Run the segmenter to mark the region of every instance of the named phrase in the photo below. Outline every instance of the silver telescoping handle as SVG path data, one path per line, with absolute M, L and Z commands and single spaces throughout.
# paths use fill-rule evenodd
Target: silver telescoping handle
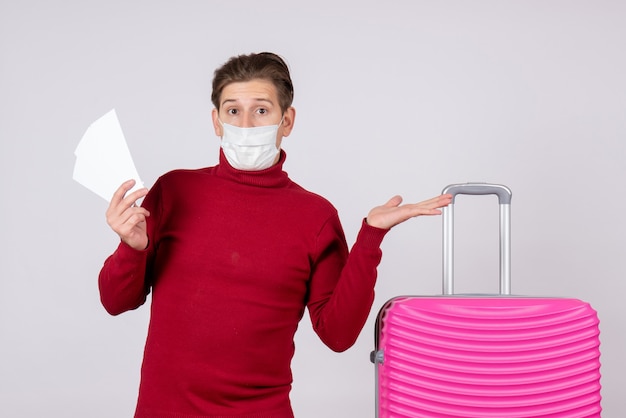
M 443 190 L 442 194 L 452 194 L 453 198 L 449 206 L 443 208 L 443 295 L 454 295 L 454 208 L 455 198 L 457 194 L 476 195 L 485 195 L 494 194 L 498 196 L 500 211 L 500 295 L 511 295 L 511 233 L 510 206 L 512 194 L 510 189 L 503 185 L 483 183 L 450 184 Z

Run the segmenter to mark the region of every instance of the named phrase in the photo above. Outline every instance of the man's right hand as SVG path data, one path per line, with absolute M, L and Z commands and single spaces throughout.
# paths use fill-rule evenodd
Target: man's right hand
M 131 247 L 137 250 L 144 250 L 148 245 L 148 238 L 146 228 L 146 218 L 150 215 L 149 211 L 142 207 L 136 206 L 135 202 L 139 199 L 143 197 L 148 193 L 148 189 L 144 188 L 135 191 L 125 196 L 128 191 L 135 185 L 135 180 L 128 180 L 121 185 L 116 191 L 113 196 L 106 212 L 106 220 L 108 225 L 117 233 L 121 240 Z

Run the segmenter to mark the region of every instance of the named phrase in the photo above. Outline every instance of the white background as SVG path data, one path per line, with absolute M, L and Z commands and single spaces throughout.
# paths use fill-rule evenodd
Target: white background
M 130 417 L 133 413 L 149 307 L 110 318 L 98 302 L 97 272 L 118 241 L 104 221 L 106 202 L 71 180 L 75 147 L 89 124 L 115 107 L 141 177 L 149 187 L 159 175 L 173 168 L 192 168 L 216 164 L 219 144 L 210 124 L 210 86 L 213 70 L 233 55 L 267 50 L 282 54 L 289 63 L 295 85 L 296 129 L 283 145 L 289 155 L 285 168 L 297 183 L 328 198 L 338 208 L 350 246 L 367 211 L 398 192 L 411 202 L 437 195 L 447 184 L 470 181 L 502 183 L 513 189 L 513 292 L 519 294 L 577 297 L 595 306 L 601 319 L 604 418 L 621 417 L 626 408 L 623 383 L 626 370 L 624 237 L 626 117 L 626 2 L 616 0 L 572 1 L 310 1 L 58 1 L 0 0 L 0 240 L 0 417 Z M 369 362 L 376 310 L 390 297 L 400 294 L 435 294 L 441 291 L 441 218 L 419 218 L 393 229 L 385 240 L 374 309 L 356 345 L 344 354 L 331 353 L 312 333 L 306 316 L 297 335 L 292 398 L 297 417 L 374 417 L 374 368 Z M 460 197 L 457 202 L 457 289 L 462 292 L 494 292 L 497 284 L 497 205 L 490 198 Z

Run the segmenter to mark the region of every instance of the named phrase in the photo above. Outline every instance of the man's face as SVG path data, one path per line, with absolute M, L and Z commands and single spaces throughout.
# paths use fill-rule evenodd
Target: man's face
M 276 147 L 280 148 L 282 138 L 288 136 L 292 129 L 295 117 L 295 109 L 291 107 L 285 111 L 284 116 L 281 110 L 276 89 L 272 82 L 260 79 L 256 79 L 246 82 L 237 82 L 229 84 L 223 89 L 220 99 L 220 110 L 213 109 L 212 117 L 216 135 L 220 137 L 224 134 L 219 120 L 227 124 L 239 127 L 251 127 L 277 125 L 283 120 L 277 134 Z

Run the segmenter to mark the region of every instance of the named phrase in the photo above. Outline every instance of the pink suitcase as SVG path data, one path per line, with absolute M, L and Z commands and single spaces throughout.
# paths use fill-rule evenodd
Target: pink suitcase
M 500 295 L 455 295 L 453 287 L 453 232 L 454 200 L 443 212 L 444 236 L 443 295 L 430 297 L 410 296 L 393 298 L 382 307 L 376 321 L 376 347 L 371 359 L 376 368 L 376 416 L 380 418 L 418 417 L 427 418 L 470 417 L 474 418 L 569 417 L 601 417 L 599 329 L 597 315 L 590 305 L 577 299 L 512 296 L 510 286 L 510 191 L 506 186 L 480 183 L 469 183 L 448 186 L 443 193 L 480 195 L 497 194 L 500 207 Z

